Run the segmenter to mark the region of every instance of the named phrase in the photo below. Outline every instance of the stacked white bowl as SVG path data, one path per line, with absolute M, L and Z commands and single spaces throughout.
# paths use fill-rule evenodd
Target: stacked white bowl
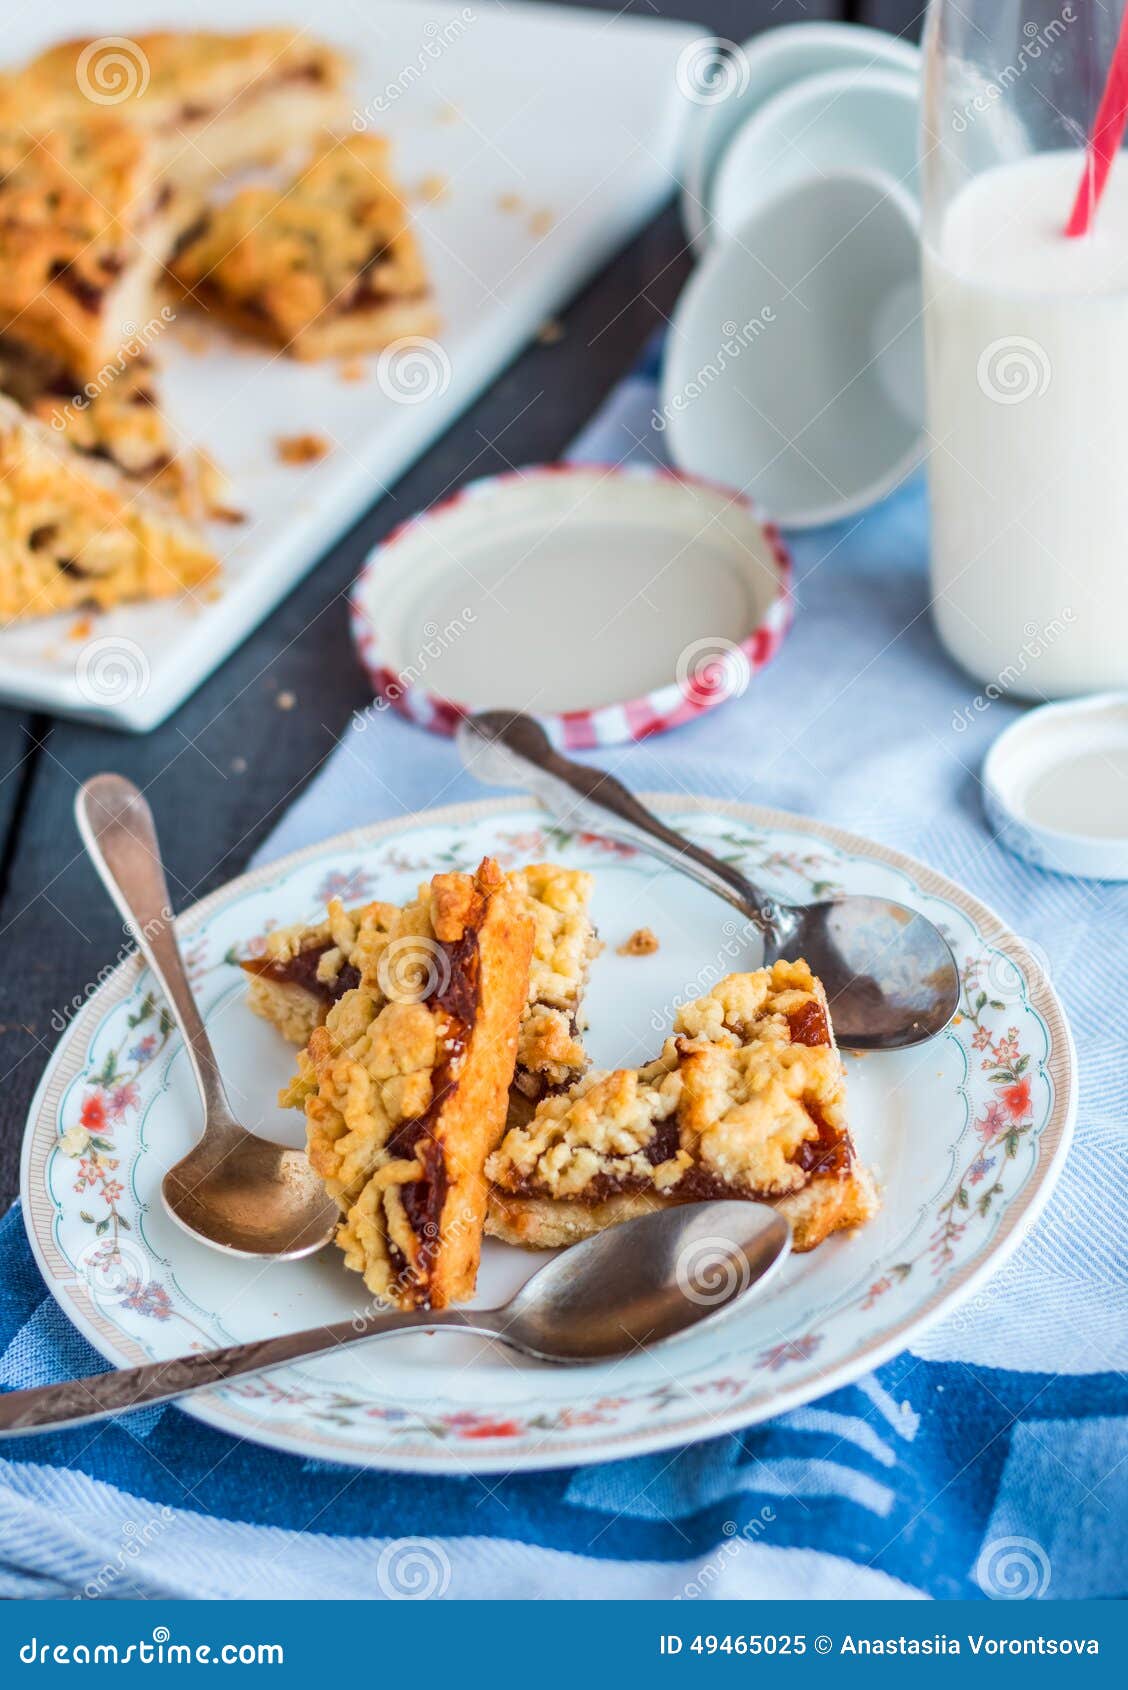
M 921 345 L 918 50 L 904 41 L 861 26 L 809 23 L 772 30 L 739 47 L 726 44 L 696 93 L 683 195 L 683 221 L 700 261 L 676 308 L 665 353 L 660 416 L 671 457 L 677 468 L 748 492 L 775 520 L 796 528 L 849 517 L 892 490 L 919 463 L 922 447 L 923 386 Z

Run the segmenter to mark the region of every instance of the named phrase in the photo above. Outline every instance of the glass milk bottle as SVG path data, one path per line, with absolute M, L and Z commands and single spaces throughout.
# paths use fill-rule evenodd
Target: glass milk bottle
M 924 84 L 924 254 L 934 617 L 943 645 L 978 682 L 1027 698 L 1054 698 L 1128 685 L 1128 155 L 1119 150 L 1128 110 L 1128 0 L 932 0 L 928 16 Z

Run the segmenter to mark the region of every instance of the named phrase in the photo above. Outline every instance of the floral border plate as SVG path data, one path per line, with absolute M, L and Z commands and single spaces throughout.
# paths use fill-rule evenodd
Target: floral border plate
M 801 898 L 852 890 L 886 893 L 924 910 L 947 931 L 965 982 L 962 1012 L 947 1034 L 914 1052 L 849 1059 L 851 1117 L 862 1156 L 878 1171 L 883 1211 L 870 1226 L 790 1262 L 773 1294 L 680 1345 L 605 1367 L 570 1370 L 527 1364 L 463 1335 L 416 1334 L 362 1346 L 188 1399 L 184 1410 L 225 1431 L 314 1458 L 430 1472 L 505 1471 L 603 1460 L 706 1437 L 771 1416 L 850 1381 L 901 1349 L 996 1270 L 1044 1205 L 1068 1146 L 1076 1104 L 1075 1056 L 1062 1009 L 1038 964 L 988 908 L 931 870 L 881 846 L 804 819 L 733 803 L 678 798 L 654 804 L 780 895 Z M 159 1200 L 160 1177 L 197 1131 L 198 1109 L 180 1042 L 135 956 L 90 993 L 63 1036 L 34 1099 L 24 1147 L 22 1189 L 28 1236 L 51 1290 L 70 1319 L 110 1361 L 122 1365 L 345 1317 L 364 1305 L 364 1289 L 331 1249 L 304 1263 L 237 1262 L 200 1246 L 169 1221 Z M 458 806 L 358 830 L 257 870 L 219 890 L 179 919 L 182 947 L 238 1111 L 247 1124 L 297 1143 L 302 1123 L 274 1108 L 273 1093 L 289 1072 L 293 1054 L 247 1009 L 235 957 L 273 924 L 311 915 L 332 893 L 349 900 L 405 896 L 420 877 L 494 853 L 505 865 L 545 857 L 596 869 L 596 916 L 608 944 L 592 975 L 590 1043 L 596 1063 L 638 1062 L 653 1052 L 676 1004 L 734 969 L 754 965 L 753 938 L 721 901 L 648 858 L 589 835 L 563 834 L 522 799 Z M 533 1265 L 522 1252 L 486 1243 L 478 1300 L 504 1300 Z M 661 952 L 644 960 L 616 955 L 618 941 L 644 922 L 659 931 Z

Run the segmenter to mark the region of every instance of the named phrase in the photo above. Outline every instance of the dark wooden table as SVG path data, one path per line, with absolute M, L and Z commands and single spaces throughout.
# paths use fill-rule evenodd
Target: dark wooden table
M 146 790 L 160 822 L 174 904 L 182 908 L 243 869 L 248 857 L 331 750 L 352 712 L 369 702 L 369 690 L 353 656 L 346 627 L 345 595 L 369 547 L 405 516 L 470 478 L 557 456 L 632 362 L 649 334 L 669 312 L 690 268 L 677 211 L 671 206 L 574 301 L 562 318 L 566 336 L 554 346 L 533 345 L 349 534 L 199 691 L 156 731 L 139 738 L 13 710 L 0 711 L 0 839 L 0 927 L 6 960 L 0 971 L 0 1195 L 6 1205 L 17 1191 L 19 1148 L 28 1104 L 69 1006 L 117 959 L 127 941 L 115 914 L 80 851 L 71 813 L 76 785 L 98 769 L 119 769 Z M 737 42 L 759 29 L 804 19 L 853 19 L 916 35 L 923 7 L 915 0 L 592 0 L 601 9 L 687 17 Z M 298 707 L 282 713 L 275 702 L 282 691 L 294 694 Z

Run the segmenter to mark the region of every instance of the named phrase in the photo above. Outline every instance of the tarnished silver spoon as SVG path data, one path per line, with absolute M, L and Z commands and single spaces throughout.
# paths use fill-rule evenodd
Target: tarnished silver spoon
M 837 1039 L 847 1049 L 888 1051 L 916 1046 L 944 1030 L 958 1010 L 961 982 L 952 949 L 935 925 L 919 912 L 889 899 L 855 894 L 800 906 L 769 898 L 736 869 L 661 822 L 613 774 L 569 760 L 554 749 L 540 724 L 526 715 L 492 710 L 462 720 L 458 732 L 459 751 L 468 771 L 487 784 L 514 785 L 528 790 L 568 827 L 618 838 L 665 861 L 728 901 L 750 921 L 762 939 L 764 961 L 803 957 L 825 986 Z
M 235 1119 L 178 950 L 154 821 L 147 801 L 129 781 L 115 774 L 100 774 L 85 782 L 76 798 L 76 819 L 85 847 L 151 970 L 184 1040 L 186 1054 L 204 1106 L 203 1133 L 194 1148 L 167 1171 L 161 1186 L 163 1202 L 174 1219 L 203 1242 L 234 1255 L 292 1259 L 310 1254 L 329 1242 L 341 1217 L 303 1152 L 265 1140 L 248 1131 Z
M 491 1338 L 527 1356 L 564 1364 L 590 1364 L 630 1355 L 676 1339 L 733 1310 L 780 1268 L 790 1250 L 790 1226 L 774 1209 L 756 1203 L 735 1201 L 674 1206 L 621 1224 L 553 1257 L 502 1308 L 366 1313 L 334 1325 L 60 1383 L 0 1394 L 0 1435 L 12 1435 L 83 1422 L 164 1401 L 365 1340 L 417 1329 L 454 1329 Z

